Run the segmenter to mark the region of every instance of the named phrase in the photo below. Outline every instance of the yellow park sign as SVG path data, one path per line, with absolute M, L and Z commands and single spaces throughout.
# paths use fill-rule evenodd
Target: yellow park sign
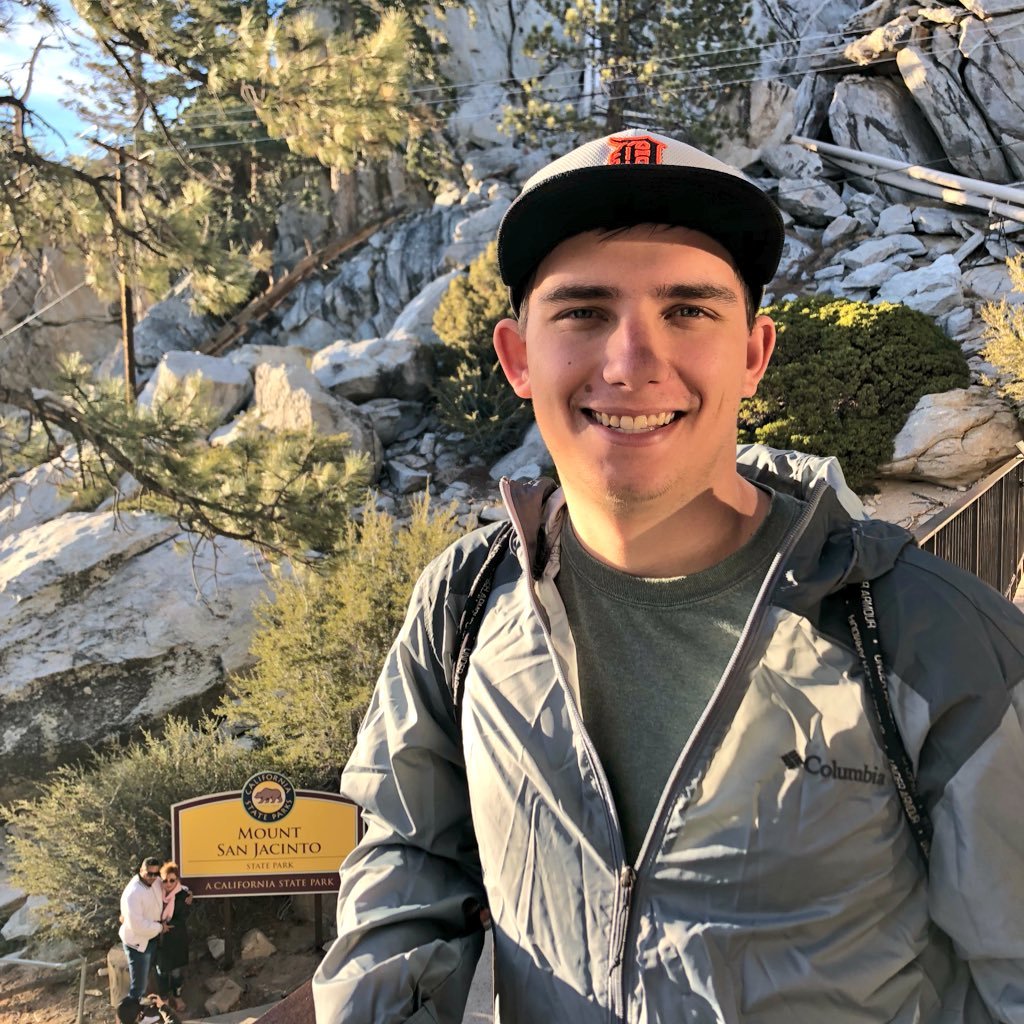
M 361 829 L 358 808 L 339 795 L 311 790 L 296 790 L 288 778 L 278 772 L 262 771 L 252 776 L 241 790 L 202 796 L 174 804 L 171 809 L 173 859 L 177 861 L 182 879 L 196 897 L 317 893 L 338 891 L 340 863 L 357 844 Z

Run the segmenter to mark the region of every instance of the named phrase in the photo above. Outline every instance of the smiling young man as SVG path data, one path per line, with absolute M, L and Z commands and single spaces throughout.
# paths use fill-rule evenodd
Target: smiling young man
M 495 328 L 495 348 L 512 388 L 531 403 L 561 482 L 501 483 L 513 532 L 493 526 L 461 540 L 426 569 L 376 690 L 341 787 L 364 810 L 365 836 L 342 870 L 337 939 L 313 980 L 319 1024 L 458 1024 L 481 945 L 480 921 L 493 922 L 497 1019 L 506 1024 L 676 1024 L 1022 1024 L 1024 1020 L 1024 735 L 1024 618 L 978 580 L 918 551 L 902 528 L 850 517 L 831 461 L 755 448 L 736 461 L 738 403 L 755 392 L 776 344 L 773 323 L 755 310 L 782 252 L 782 220 L 770 200 L 736 170 L 668 137 L 630 130 L 580 146 L 529 180 L 499 229 L 499 261 L 514 315 Z
M 536 267 L 528 317 L 500 322 L 494 343 L 504 371 L 519 397 L 532 399 L 535 418 L 556 465 L 577 536 L 605 562 L 632 575 L 652 577 L 680 576 L 709 567 L 742 545 L 766 514 L 769 496 L 739 476 L 734 455 L 740 398 L 752 396 L 767 366 L 775 341 L 774 323 L 764 315 L 749 320 L 744 288 L 727 251 L 712 239 L 689 228 L 643 224 L 610 232 L 592 229 L 558 244 Z

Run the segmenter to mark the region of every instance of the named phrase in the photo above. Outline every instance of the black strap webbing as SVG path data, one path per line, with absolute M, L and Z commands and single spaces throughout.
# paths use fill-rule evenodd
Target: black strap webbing
M 475 646 L 483 616 L 492 587 L 497 566 L 508 552 L 513 529 L 511 522 L 506 521 L 493 535 L 489 542 L 486 557 L 469 590 L 468 597 L 457 627 L 456 642 L 452 665 L 451 694 L 455 723 L 461 730 L 461 705 L 465 679 L 468 669 L 470 657 Z
M 887 677 L 882 656 L 876 612 L 869 582 L 848 586 L 845 593 L 850 632 L 865 675 L 867 693 L 875 714 L 891 776 L 897 790 L 905 817 L 925 863 L 929 860 L 933 828 L 929 815 L 918 790 L 913 766 L 896 723 L 889 694 Z

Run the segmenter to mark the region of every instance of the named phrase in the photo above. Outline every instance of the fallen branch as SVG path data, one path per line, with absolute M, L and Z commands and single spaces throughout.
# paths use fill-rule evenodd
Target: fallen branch
M 399 213 L 362 229 L 343 239 L 335 241 L 302 259 L 282 278 L 231 318 L 212 338 L 201 346 L 199 351 L 208 355 L 219 355 L 226 351 L 247 331 L 250 326 L 264 317 L 278 305 L 306 278 L 317 269 L 331 262 L 339 256 L 361 244 L 378 231 L 390 225 L 403 214 Z

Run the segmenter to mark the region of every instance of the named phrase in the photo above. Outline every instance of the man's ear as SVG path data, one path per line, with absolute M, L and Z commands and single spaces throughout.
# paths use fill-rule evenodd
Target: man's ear
M 524 399 L 532 398 L 532 390 L 529 383 L 529 373 L 525 338 L 521 335 L 518 321 L 507 317 L 496 324 L 493 334 L 493 344 L 499 361 L 505 375 L 517 396 Z
M 776 331 L 774 322 L 768 316 L 758 315 L 747 339 L 745 380 L 742 393 L 744 397 L 752 397 L 756 392 L 758 386 L 769 364 L 776 343 Z

